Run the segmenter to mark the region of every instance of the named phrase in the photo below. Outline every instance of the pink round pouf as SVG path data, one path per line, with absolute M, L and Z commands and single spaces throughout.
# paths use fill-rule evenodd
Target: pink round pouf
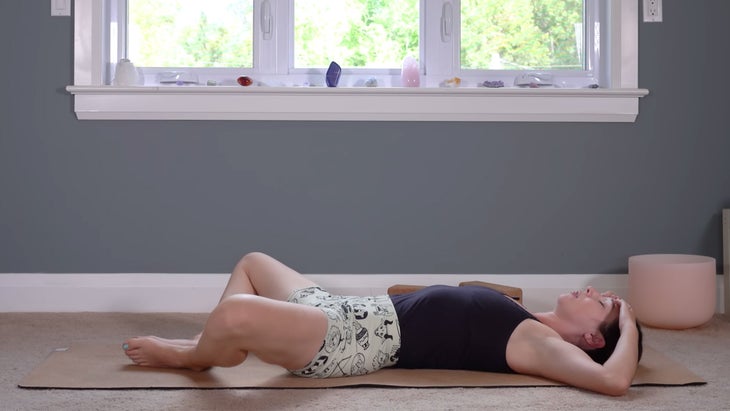
M 699 326 L 709 321 L 715 312 L 716 298 L 716 264 L 714 258 L 695 255 L 669 254 L 634 255 L 629 258 L 629 295 L 628 299 L 640 323 L 653 327 L 672 329 L 684 329 Z

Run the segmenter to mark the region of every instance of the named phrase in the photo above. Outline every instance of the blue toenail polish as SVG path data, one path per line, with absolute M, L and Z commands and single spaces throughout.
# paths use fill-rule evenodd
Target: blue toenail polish
M 126 350 L 124 351 L 128 350 L 129 346 L 127 343 L 124 343 L 122 346 L 123 350 Z

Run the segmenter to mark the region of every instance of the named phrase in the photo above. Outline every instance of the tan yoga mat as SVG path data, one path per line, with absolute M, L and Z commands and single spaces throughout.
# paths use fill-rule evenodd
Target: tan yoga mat
M 540 378 L 522 375 L 450 370 L 428 370 L 384 369 L 369 375 L 340 378 L 320 379 L 303 378 L 291 375 L 283 368 L 265 363 L 251 355 L 242 365 L 232 368 L 216 368 L 203 372 L 181 370 L 145 368 L 132 365 L 119 345 L 99 344 L 77 344 L 70 347 L 56 350 L 20 382 L 19 386 L 25 388 L 102 389 L 202 389 L 225 388 L 321 388 L 367 386 L 412 387 L 473 387 L 560 386 L 564 384 Z M 633 385 L 685 385 L 706 383 L 702 379 L 681 365 L 647 346 Z

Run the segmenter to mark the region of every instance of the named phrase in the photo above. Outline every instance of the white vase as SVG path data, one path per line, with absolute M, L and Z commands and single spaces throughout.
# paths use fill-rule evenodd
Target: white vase
M 127 59 L 121 59 L 116 66 L 115 75 L 112 84 L 116 86 L 131 86 L 138 85 L 138 81 L 139 79 L 137 69 L 131 61 Z

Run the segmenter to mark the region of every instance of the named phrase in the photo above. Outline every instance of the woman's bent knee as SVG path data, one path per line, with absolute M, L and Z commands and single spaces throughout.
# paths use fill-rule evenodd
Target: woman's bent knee
M 220 338 L 244 336 L 252 332 L 255 325 L 257 308 L 256 309 L 257 299 L 262 297 L 245 294 L 238 294 L 228 297 L 221 301 L 211 314 L 209 321 L 209 333 Z
M 249 252 L 242 257 L 239 262 L 239 265 L 248 266 L 262 260 L 266 259 L 270 259 L 271 257 L 261 252 Z

